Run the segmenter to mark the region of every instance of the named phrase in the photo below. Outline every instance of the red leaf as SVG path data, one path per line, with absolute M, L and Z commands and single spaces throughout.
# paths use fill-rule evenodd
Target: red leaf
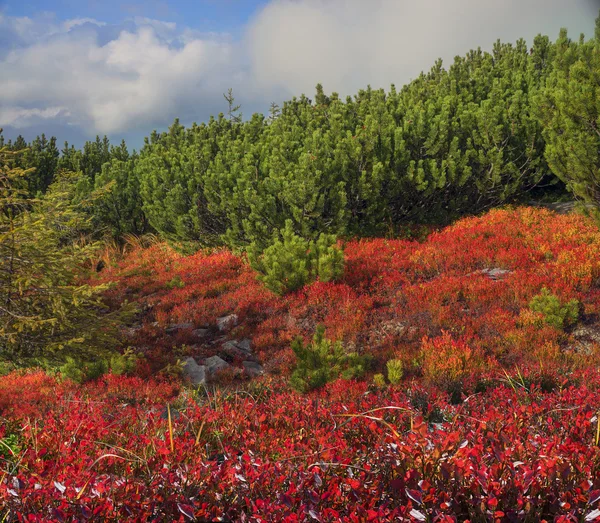
M 406 489 L 406 493 L 409 498 L 419 505 L 423 504 L 422 503 L 422 495 L 419 491 L 410 489 Z
M 192 506 L 178 503 L 177 506 L 179 511 L 185 516 L 192 520 L 194 519 L 194 510 Z

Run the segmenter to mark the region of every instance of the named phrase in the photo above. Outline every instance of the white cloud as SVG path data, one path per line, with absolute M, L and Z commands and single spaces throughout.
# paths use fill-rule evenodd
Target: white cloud
M 77 18 L 75 19 L 71 19 L 63 22 L 62 27 L 62 32 L 68 32 L 75 27 L 77 27 L 86 24 L 90 24 L 95 25 L 99 27 L 103 27 L 106 26 L 106 23 L 96 20 L 92 18 Z
M 58 118 L 69 118 L 71 115 L 69 110 L 65 107 L 48 107 L 43 109 L 33 108 L 25 108 L 16 106 L 14 107 L 0 107 L 0 127 L 3 125 L 11 126 L 18 129 L 27 127 L 35 123 L 46 120 L 50 120 Z
M 135 25 L 139 27 L 149 27 L 153 29 L 157 36 L 166 42 L 171 43 L 177 41 L 180 37 L 176 22 L 167 22 L 138 16 L 133 18 Z
M 319 81 L 328 90 L 350 95 L 369 84 L 376 87 L 400 86 L 431 66 L 440 55 L 447 61 L 475 46 L 489 48 L 496 38 L 511 42 L 524 35 L 529 41 L 540 31 L 554 38 L 562 25 L 568 26 L 575 37 L 582 29 L 591 35 L 598 0 L 503 0 L 367 0 L 272 0 L 247 24 L 241 42 L 226 34 L 207 34 L 166 21 L 135 17 L 116 27 L 87 17 L 58 22 L 52 13 L 33 18 L 13 18 L 0 14 L 0 125 L 22 127 L 53 121 L 81 128 L 84 134 L 121 133 L 137 128 L 145 134 L 153 127 L 165 127 L 177 116 L 184 121 L 201 120 L 224 109 L 223 92 L 231 86 L 247 114 L 252 109 L 266 110 L 268 102 L 304 92 L 311 94 Z
M 67 31 L 55 33 L 37 43 L 14 49 L 0 63 L 0 108 L 0 124 L 10 125 L 9 119 L 19 112 L 19 107 L 33 105 L 42 111 L 54 107 L 69 107 L 69 122 L 82 126 L 90 132 L 114 133 L 137 127 L 166 123 L 188 111 L 197 112 L 197 108 L 214 101 L 216 95 L 221 96 L 223 85 L 236 61 L 232 57 L 231 44 L 217 40 L 192 39 L 174 47 L 159 37 L 156 28 L 157 24 L 143 21 L 132 31 L 121 31 L 118 37 L 103 45 L 99 45 L 97 34 L 88 32 L 80 33 Z M 173 30 L 171 25 L 162 28 Z
M 248 32 L 248 43 L 251 53 L 254 77 L 267 88 L 277 85 L 291 93 L 312 92 L 317 82 L 323 83 L 326 89 L 351 94 L 370 83 L 374 87 L 388 87 L 392 83 L 400 86 L 431 66 L 438 57 L 443 57 L 446 63 L 456 56 L 479 46 L 489 49 L 497 38 L 513 42 L 521 36 L 529 41 L 540 32 L 556 37 L 561 26 L 570 27 L 576 38 L 584 27 L 591 35 L 598 6 L 595 0 L 502 0 L 345 0 L 280 0 L 269 3 L 255 19 Z

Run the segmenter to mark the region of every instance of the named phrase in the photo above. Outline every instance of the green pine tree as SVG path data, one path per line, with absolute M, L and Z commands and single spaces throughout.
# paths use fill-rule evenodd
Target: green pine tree
M 566 185 L 574 195 L 593 207 L 600 219 L 600 103 L 600 37 L 600 15 L 596 21 L 596 38 L 586 42 L 573 42 L 567 36 L 566 30 L 563 30 L 556 44 L 556 56 L 553 71 L 547 82 L 546 87 L 537 100 L 538 113 L 544 125 L 545 155 L 551 169 Z
M 142 207 L 143 203 L 140 192 L 140 184 L 135 169 L 137 154 L 130 155 L 123 150 L 123 145 L 119 148 L 113 151 L 113 158 L 102 166 L 102 171 L 95 177 L 95 187 L 97 191 L 102 191 L 104 195 L 96 200 L 93 209 L 94 216 L 101 227 L 108 228 L 112 236 L 118 239 L 127 234 L 141 235 L 149 231 L 149 226 Z
M 119 325 L 126 315 L 124 311 L 109 311 L 102 301 L 105 286 L 94 287 L 84 283 L 86 267 L 95 246 L 84 243 L 80 234 L 88 229 L 88 219 L 72 201 L 78 175 L 71 173 L 61 173 L 42 199 L 33 199 L 28 195 L 26 181 L 30 172 L 14 166 L 15 154 L 4 148 L 0 153 L 0 358 L 19 365 L 35 362 L 58 363 L 68 356 L 79 358 L 96 359 L 117 347 Z
M 305 345 L 300 337 L 292 342 L 292 349 L 297 359 L 297 365 L 292 373 L 290 383 L 293 388 L 304 393 L 323 387 L 327 383 L 339 378 L 348 379 L 360 378 L 366 371 L 369 364 L 369 359 L 354 352 L 346 352 L 341 341 L 333 341 L 325 338 L 325 328 L 320 324 L 315 331 L 312 343 Z
M 294 230 L 292 221 L 287 219 L 285 228 L 275 235 L 272 244 L 262 250 L 254 243 L 248 247 L 248 258 L 253 268 L 258 271 L 260 280 L 272 291 L 281 295 L 298 290 L 310 282 L 319 279 L 326 282 L 338 279 L 343 274 L 344 266 L 344 257 L 343 252 L 335 243 L 335 238 L 329 235 L 321 234 L 316 241 L 310 241 L 298 235 Z

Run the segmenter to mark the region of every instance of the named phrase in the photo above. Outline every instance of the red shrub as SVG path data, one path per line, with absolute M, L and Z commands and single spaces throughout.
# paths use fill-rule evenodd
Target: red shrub
M 594 405 L 600 404 L 599 375 L 594 371 L 571 376 L 586 384 L 542 393 L 528 373 L 522 376 L 530 388 L 496 385 L 453 407 L 436 394 L 411 383 L 403 393 L 397 390 L 369 391 L 365 383 L 337 382 L 308 397 L 290 392 L 283 382 L 270 379 L 256 382 L 245 394 L 219 393 L 197 401 L 186 395 L 171 399 L 171 385 L 115 377 L 68 391 L 54 381 L 55 396 L 30 396 L 35 412 L 3 411 L 0 437 L 16 433 L 19 445 L 11 456 L 1 451 L 0 504 L 6 521 L 230 521 L 422 521 L 547 520 L 561 521 L 598 520 L 600 451 L 595 442 L 598 422 Z M 10 374 L 1 394 L 16 398 L 31 377 Z
M 132 342 L 149 354 L 155 370 L 174 360 L 178 346 L 193 346 L 198 355 L 206 357 L 218 349 L 218 345 L 203 344 L 184 329 L 168 335 L 164 329 L 170 325 L 190 322 L 196 327 L 214 324 L 218 317 L 233 313 L 238 315 L 240 324 L 230 337 L 252 337 L 257 354 L 274 370 L 280 363 L 284 371 L 290 367 L 289 343 L 297 336 L 311 338 L 318 323 L 324 324 L 330 336 L 371 354 L 382 371 L 387 358 L 393 356 L 410 361 L 419 353 L 423 336 L 435 338 L 444 330 L 461 339 L 470 347 L 508 367 L 539 361 L 539 352 L 535 348 L 547 342 L 558 343 L 562 351 L 568 342 L 565 335 L 527 319 L 529 301 L 545 286 L 564 300 L 581 299 L 590 318 L 600 313 L 600 233 L 592 222 L 578 215 L 559 216 L 545 210 L 522 208 L 514 210 L 495 210 L 481 217 L 463 219 L 452 226 L 430 235 L 424 243 L 382 239 L 351 241 L 345 245 L 346 270 L 342 281 L 335 283 L 315 283 L 290 296 L 279 298 L 264 288 L 244 260 L 225 250 L 183 257 L 162 244 L 136 251 L 102 274 L 102 280 L 116 280 L 117 286 L 111 293 L 112 300 L 135 299 L 148 310 Z

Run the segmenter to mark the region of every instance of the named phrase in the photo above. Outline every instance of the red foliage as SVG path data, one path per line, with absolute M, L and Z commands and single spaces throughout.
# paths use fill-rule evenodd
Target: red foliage
M 227 251 L 181 256 L 162 244 L 135 252 L 100 275 L 104 281 L 116 281 L 110 299 L 137 301 L 143 311 L 142 325 L 127 342 L 145 351 L 154 371 L 183 353 L 210 356 L 218 349 L 217 317 L 237 313 L 240 322 L 227 337 L 248 337 L 267 368 L 285 375 L 254 380 L 242 391 L 193 396 L 173 383 L 109 376 L 96 383 L 79 386 L 38 373 L 14 373 L 0 380 L 0 514 L 8 521 L 396 521 L 600 521 L 600 456 L 597 415 L 600 403 L 597 342 L 555 329 L 527 307 L 544 286 L 565 301 L 575 298 L 583 302 L 585 328 L 600 331 L 600 233 L 594 224 L 581 216 L 558 216 L 539 209 L 496 210 L 482 217 L 466 219 L 430 236 L 424 243 L 378 239 L 346 243 L 346 273 L 339 283 L 316 283 L 281 299 L 262 287 L 244 260 Z M 293 361 L 289 343 L 297 335 L 310 339 L 318 322 L 326 325 L 327 335 L 374 357 L 377 372 L 391 356 L 403 360 L 404 383 L 382 390 L 367 384 L 341 381 L 305 397 L 288 390 L 285 374 Z M 208 342 L 194 336 L 190 327 L 167 332 L 168 325 L 190 322 L 196 328 L 209 325 Z M 165 406 L 171 403 L 172 437 Z
M 423 371 L 425 378 L 432 384 L 443 387 L 462 382 L 466 376 L 479 374 L 483 371 L 484 359 L 481 349 L 471 347 L 461 340 L 455 340 L 445 331 L 441 336 L 433 339 L 424 338 L 422 345 Z
M 600 312 L 600 235 L 595 224 L 578 215 L 560 216 L 544 210 L 524 208 L 515 210 L 496 210 L 478 218 L 466 218 L 443 230 L 430 235 L 424 243 L 381 239 L 353 241 L 346 243 L 346 271 L 342 281 L 334 283 L 317 282 L 283 299 L 264 289 L 244 260 L 225 250 L 183 257 L 162 244 L 135 252 L 102 275 L 102 280 L 118 282 L 111 295 L 114 300 L 133 299 L 145 307 L 144 327 L 137 332 L 132 344 L 145 348 L 156 368 L 173 361 L 184 344 L 188 353 L 202 357 L 212 355 L 219 347 L 194 338 L 188 328 L 167 336 L 165 326 L 189 322 L 197 327 L 214 325 L 217 317 L 236 313 L 241 323 L 230 337 L 251 336 L 255 349 L 271 369 L 287 367 L 290 359 L 289 343 L 296 335 L 310 340 L 318 323 L 326 325 L 328 337 L 340 339 L 358 351 L 371 354 L 381 369 L 391 356 L 410 362 L 419 356 L 423 337 L 436 338 L 444 331 L 478 352 L 493 366 L 531 365 L 540 359 L 536 348 L 552 341 L 564 348 L 573 345 L 569 335 L 529 320 L 528 302 L 545 286 L 565 301 L 576 297 L 583 302 L 589 322 Z M 493 269 L 508 271 L 492 278 L 488 272 Z
M 3 408 L 0 435 L 18 434 L 19 447 L 12 456 L 3 452 L 0 502 L 7 521 L 426 521 L 543 521 L 596 521 L 600 491 L 600 448 L 595 444 L 600 380 L 596 371 L 571 376 L 586 384 L 543 393 L 535 384 L 525 389 L 497 385 L 453 407 L 440 397 L 413 384 L 400 391 L 368 391 L 364 383 L 337 382 L 308 397 L 289 392 L 282 382 L 264 378 L 244 394 L 220 393 L 195 400 L 187 394 L 171 399 L 174 389 L 166 384 L 112 377 L 75 389 L 67 384 L 54 382 L 55 395 L 29 393 L 13 411 Z M 12 375 L 2 391 L 16 399 L 27 380 L 43 377 Z M 172 437 L 166 405 L 171 400 Z

